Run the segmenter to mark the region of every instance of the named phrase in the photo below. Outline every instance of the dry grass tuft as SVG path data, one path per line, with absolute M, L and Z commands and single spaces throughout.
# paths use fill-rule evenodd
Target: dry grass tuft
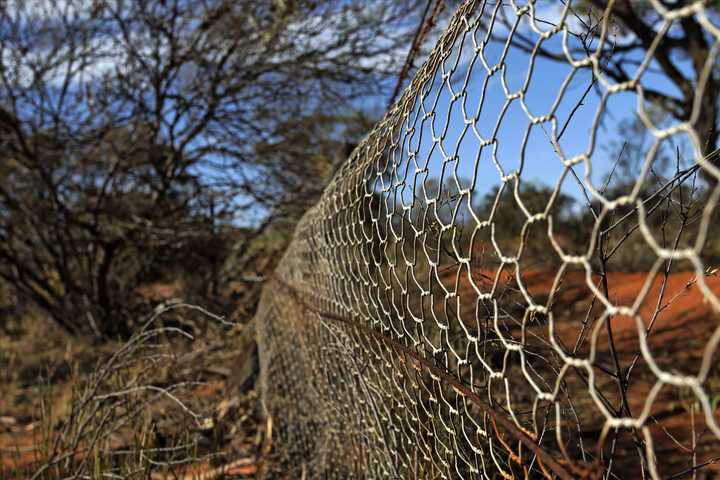
M 249 327 L 226 322 L 198 307 L 185 304 L 158 307 L 127 342 L 97 345 L 66 336 L 52 328 L 47 320 L 26 314 L 20 322 L 0 333 L 0 377 L 3 387 L 0 403 L 0 479 L 98 479 L 113 478 L 174 479 L 249 478 L 255 475 L 262 446 L 266 443 L 263 423 L 259 419 L 254 383 L 256 366 L 252 342 L 248 342 Z

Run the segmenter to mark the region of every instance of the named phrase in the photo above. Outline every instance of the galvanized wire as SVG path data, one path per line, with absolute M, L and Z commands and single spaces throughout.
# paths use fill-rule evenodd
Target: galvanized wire
M 609 67 L 632 34 L 617 26 L 613 1 L 603 10 L 587 8 L 588 3 L 465 1 L 402 96 L 354 152 L 328 186 L 319 203 L 304 215 L 273 279 L 265 287 L 257 319 L 264 410 L 274 420 L 276 467 L 290 477 L 365 478 L 556 478 L 700 478 L 716 474 L 720 451 L 720 302 L 718 298 L 716 234 L 720 172 L 698 127 L 705 87 L 716 72 L 719 32 L 715 7 L 699 1 L 672 8 L 657 0 L 632 4 L 652 23 L 652 41 L 637 56 L 626 56 L 628 79 L 620 81 Z M 710 47 L 692 85 L 694 99 L 685 118 L 662 105 L 656 90 L 672 90 L 672 80 L 658 80 L 656 50 L 691 18 Z M 622 157 L 634 143 L 635 170 Z M 612 114 L 625 108 L 633 123 L 625 124 Z M 678 70 L 690 78 L 691 68 L 678 58 Z M 628 124 L 635 130 L 608 133 Z M 619 155 L 608 143 L 622 144 Z

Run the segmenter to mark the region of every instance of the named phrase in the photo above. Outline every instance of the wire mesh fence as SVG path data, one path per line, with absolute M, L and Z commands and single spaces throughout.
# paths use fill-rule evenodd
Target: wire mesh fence
M 509 2 L 467 1 L 462 3 L 426 61 L 395 104 L 340 169 L 317 204 L 303 218 L 275 276 L 265 288 L 257 318 L 263 405 L 274 424 L 278 468 L 292 477 L 365 478 L 709 478 L 720 474 L 720 277 L 720 222 L 718 216 L 717 108 L 720 8 L 715 2 L 587 1 L 573 2 Z

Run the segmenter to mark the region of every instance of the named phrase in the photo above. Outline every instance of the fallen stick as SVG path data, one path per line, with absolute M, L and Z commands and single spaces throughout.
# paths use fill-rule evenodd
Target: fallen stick
M 257 469 L 254 458 L 242 458 L 207 471 L 201 471 L 189 473 L 179 476 L 177 474 L 156 472 L 150 475 L 152 480 L 213 480 L 226 475 L 245 475 L 250 476 L 255 474 Z

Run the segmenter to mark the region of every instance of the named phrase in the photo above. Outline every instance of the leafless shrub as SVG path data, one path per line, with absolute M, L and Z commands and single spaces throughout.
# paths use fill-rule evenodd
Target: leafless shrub
M 32 475 L 32 479 L 83 478 L 167 478 L 181 478 L 190 467 L 201 465 L 206 472 L 222 472 L 222 465 L 253 467 L 252 452 L 231 458 L 219 446 L 219 415 L 226 415 L 228 408 L 237 408 L 237 398 L 233 407 L 227 401 L 206 406 L 200 392 L 209 385 L 201 379 L 203 370 L 211 367 L 206 357 L 215 357 L 212 345 L 198 340 L 189 332 L 195 330 L 202 335 L 223 327 L 224 320 L 198 307 L 185 304 L 176 304 L 159 308 L 143 322 L 139 330 L 108 357 L 103 358 L 89 375 L 77 377 L 73 383 L 74 391 L 68 412 L 59 415 L 53 412 L 50 401 L 43 402 L 41 437 L 38 442 L 40 464 Z M 50 385 L 45 393 L 51 401 L 52 390 Z

